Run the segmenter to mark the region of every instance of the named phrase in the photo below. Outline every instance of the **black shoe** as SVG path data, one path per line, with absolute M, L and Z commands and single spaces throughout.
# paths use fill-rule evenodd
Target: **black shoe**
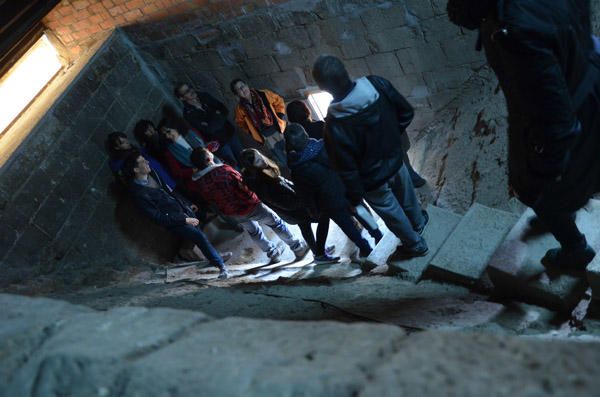
M 573 249 L 557 248 L 548 250 L 541 261 L 545 266 L 558 269 L 567 270 L 585 270 L 586 266 L 592 261 L 596 253 L 590 246 L 586 244 L 585 248 Z
M 424 222 L 421 228 L 417 229 L 416 232 L 420 235 L 422 235 L 429 221 L 429 216 L 426 210 L 422 210 L 422 214 L 424 219 Z
M 407 247 L 401 244 L 396 250 L 392 256 L 392 259 L 409 259 L 417 257 L 421 257 L 426 256 L 429 252 L 427 245 L 417 249 Z

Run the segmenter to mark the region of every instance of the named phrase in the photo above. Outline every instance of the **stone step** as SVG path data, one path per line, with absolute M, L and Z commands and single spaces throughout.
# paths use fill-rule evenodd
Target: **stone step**
M 459 223 L 462 216 L 435 206 L 431 205 L 427 209 L 430 219 L 429 223 L 426 228 L 423 235 L 429 247 L 429 254 L 423 257 L 414 258 L 407 260 L 399 260 L 391 258 L 387 261 L 389 269 L 388 274 L 395 275 L 399 275 L 404 279 L 415 282 L 419 281 L 425 269 L 449 236 Z M 390 254 L 394 252 L 395 246 L 394 246 Z
M 511 213 L 494 209 L 475 203 L 471 207 L 442 246 L 425 271 L 424 277 L 468 285 L 474 285 L 482 276 L 492 255 L 500 244 L 513 225 L 518 221 L 519 217 Z
M 554 271 L 549 271 L 541 264 L 541 260 L 548 249 L 555 248 L 559 245 L 552 235 L 544 230 L 542 226 L 530 225 L 530 221 L 534 216 L 533 210 L 527 209 L 509 233 L 507 237 L 491 258 L 487 271 L 494 285 L 496 294 L 508 297 L 517 298 L 556 310 L 567 312 L 571 311 L 577 304 L 586 291 L 587 285 L 583 272 L 558 273 Z M 582 232 L 586 234 L 589 244 L 593 246 L 598 250 L 600 233 L 600 201 L 592 200 L 577 215 L 577 223 Z M 594 280 L 600 279 L 600 264 L 596 258 L 588 267 L 588 278 L 591 284 Z M 597 291 L 600 296 L 600 283 L 597 283 Z

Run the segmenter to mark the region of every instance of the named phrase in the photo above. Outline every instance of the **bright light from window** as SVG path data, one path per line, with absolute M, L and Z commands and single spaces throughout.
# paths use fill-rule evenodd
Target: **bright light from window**
M 0 132 L 3 132 L 13 121 L 29 104 L 55 75 L 60 70 L 61 65 L 56 51 L 44 34 L 25 54 L 6 74 L 0 81 Z
M 324 120 L 327 114 L 328 107 L 333 99 L 332 95 L 327 92 L 322 91 L 318 92 L 308 95 L 308 101 L 310 106 L 318 118 L 320 120 Z

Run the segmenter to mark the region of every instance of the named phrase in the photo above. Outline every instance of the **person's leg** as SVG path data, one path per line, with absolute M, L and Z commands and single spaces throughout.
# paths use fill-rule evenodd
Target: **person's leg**
M 390 185 L 391 180 L 374 190 L 367 192 L 365 196 L 366 200 L 373 209 L 383 220 L 386 225 L 402 242 L 404 247 L 417 251 L 425 251 L 427 246 L 424 240 L 419 234 L 415 232 L 414 228 L 394 194 Z
M 403 156 L 403 161 L 406 167 L 412 182 L 415 187 L 421 187 L 425 185 L 426 184 L 426 180 L 415 171 L 410 162 L 410 160 L 406 151 L 404 151 Z
M 243 149 L 243 147 L 239 139 L 235 133 L 231 136 L 231 137 L 227 143 L 229 146 L 238 163 L 240 162 L 239 154 Z
M 340 228 L 353 243 L 359 248 L 361 257 L 367 257 L 371 253 L 372 249 L 368 241 L 362 237 L 361 232 L 355 227 L 350 211 L 342 211 L 336 213 L 328 214 L 330 217 Z
M 316 241 L 315 242 L 315 237 L 310 222 L 299 222 L 298 226 L 304 239 L 311 250 L 314 256 L 322 255 L 322 252 L 320 251 Z
M 378 244 L 381 239 L 383 238 L 383 234 L 379 228 L 375 220 L 372 215 L 364 204 L 359 204 L 356 209 L 354 216 L 359 222 L 368 232 L 375 240 L 375 244 Z
M 220 255 L 208 240 L 205 234 L 199 228 L 188 225 L 184 225 L 171 228 L 170 229 L 173 233 L 185 239 L 192 241 L 201 251 L 211 264 L 222 270 L 224 267 L 224 262 Z
M 404 165 L 393 178 L 391 181 L 390 186 L 400 206 L 410 221 L 415 231 L 421 230 L 426 222 L 423 212 L 407 169 Z
M 224 161 L 224 162 L 237 169 L 239 169 L 238 163 L 236 158 L 234 155 L 232 150 L 228 144 L 221 144 L 220 148 L 214 153 L 220 158 Z
M 285 222 L 272 210 L 263 204 L 260 204 L 252 213 L 249 217 L 253 220 L 263 224 L 271 228 L 278 236 L 284 242 L 295 252 L 305 247 L 299 239 L 295 238 L 288 228 Z
M 321 256 L 325 254 L 326 241 L 327 241 L 330 219 L 328 216 L 320 216 L 318 224 L 316 234 L 316 244 L 318 252 L 318 256 Z
M 262 229 L 260 225 L 255 221 L 250 219 L 244 218 L 233 218 L 238 221 L 241 227 L 246 231 L 247 231 L 251 238 L 259 247 L 262 251 L 266 253 L 270 257 L 278 252 L 275 244 L 266 238 Z
M 542 261 L 547 264 L 562 267 L 583 268 L 595 257 L 595 251 L 588 245 L 584 234 L 580 232 L 575 222 L 576 218 L 576 213 L 572 212 L 550 211 L 534 208 L 535 213 L 556 239 L 561 245 L 561 249 L 552 249 L 548 251 Z

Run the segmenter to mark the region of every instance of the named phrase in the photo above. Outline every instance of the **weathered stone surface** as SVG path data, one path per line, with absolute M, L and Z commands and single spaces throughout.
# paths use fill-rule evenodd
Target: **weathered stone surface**
M 366 61 L 369 67 L 371 74 L 382 76 L 388 78 L 388 79 L 393 77 L 402 75 L 403 73 L 397 58 L 393 52 L 383 53 L 373 55 L 366 57 Z
M 427 267 L 438 251 L 459 223 L 461 216 L 440 208 L 430 205 L 427 209 L 430 219 L 423 235 L 429 247 L 429 254 L 423 257 L 414 258 L 409 260 L 398 261 L 391 258 L 388 260 L 389 274 L 399 274 L 402 278 L 414 281 L 418 281 Z
M 476 203 L 472 206 L 459 223 L 433 259 L 426 271 L 428 276 L 441 278 L 464 283 L 472 284 L 478 281 L 484 272 L 491 257 L 513 225 L 517 222 L 518 217 L 513 214 L 502 211 L 492 209 Z
M 279 72 L 279 68 L 277 64 L 272 57 L 268 56 L 269 57 L 263 57 L 256 59 L 249 60 L 243 63 L 242 67 L 246 74 L 252 76 L 260 76 L 265 75 L 276 72 Z
M 540 262 L 548 249 L 555 248 L 559 245 L 552 235 L 541 227 L 531 227 L 530 222 L 534 215 L 533 210 L 527 209 L 494 254 L 489 263 L 488 272 L 496 288 L 498 294 L 527 300 L 543 306 L 549 307 L 559 310 L 568 311 L 576 306 L 583 295 L 587 287 L 583 274 L 557 274 L 551 270 L 546 275 L 546 269 Z M 590 244 L 598 250 L 600 242 L 600 226 L 598 222 L 598 215 L 600 211 L 600 202 L 596 200 L 591 200 L 586 207 L 577 213 L 577 223 L 580 229 L 586 236 Z M 593 262 L 588 270 L 588 276 L 593 287 L 594 273 L 594 268 L 597 262 Z
M 478 396 L 484 393 L 492 396 L 515 395 L 525 390 L 533 394 L 561 396 L 590 395 L 599 387 L 597 355 L 600 351 L 598 344 L 521 339 L 480 334 L 461 334 L 449 332 L 426 332 L 407 336 L 400 328 L 379 324 L 344 324 L 329 322 L 294 322 L 255 320 L 232 318 L 217 320 L 198 312 L 130 307 L 98 312 L 52 300 L 0 295 L 0 301 L 6 309 L 2 314 L 0 346 L 3 362 L 0 372 L 0 392 L 4 395 L 107 395 L 118 389 L 125 395 L 164 396 L 185 396 L 201 394 L 262 396 L 271 395 L 352 396 L 396 395 L 398 391 L 408 395 L 436 395 L 440 390 L 451 391 L 453 395 Z M 490 387 L 490 379 L 502 379 L 502 390 Z

